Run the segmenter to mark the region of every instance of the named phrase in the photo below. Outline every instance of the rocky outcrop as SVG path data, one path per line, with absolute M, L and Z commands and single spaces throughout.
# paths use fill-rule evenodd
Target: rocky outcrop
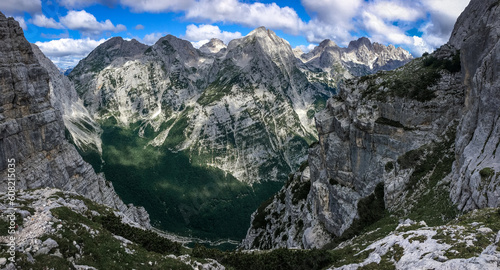
M 212 38 L 209 42 L 203 45 L 199 48 L 201 52 L 208 53 L 218 53 L 225 49 L 227 47 L 223 42 L 222 40 L 216 38 Z
M 1 192 L 7 192 L 7 166 L 9 159 L 15 159 L 16 190 L 46 187 L 54 187 L 69 191 L 74 191 L 95 201 L 135 215 L 129 215 L 132 219 L 145 226 L 149 226 L 149 217 L 143 208 L 135 209 L 131 206 L 126 206 L 114 191 L 111 183 L 105 181 L 102 175 L 97 175 L 89 164 L 83 161 L 73 145 L 66 140 L 64 134 L 64 122 L 60 111 L 53 108 L 50 101 L 51 81 L 54 82 L 45 68 L 39 62 L 29 42 L 24 38 L 22 30 L 14 19 L 7 18 L 1 13 L 0 18 L 0 34 L 1 38 L 0 61 L 1 76 L 0 89 L 1 93 L 0 108 L 0 175 L 2 183 L 0 187 Z
M 54 108 L 62 113 L 65 128 L 69 131 L 72 140 L 78 148 L 85 150 L 91 149 L 102 154 L 102 143 L 100 137 L 102 131 L 98 123 L 95 122 L 87 110 L 84 106 L 82 101 L 79 97 L 71 81 L 59 71 L 59 69 L 53 64 L 51 60 L 46 57 L 35 44 L 31 44 L 33 52 L 41 66 L 47 70 L 49 74 L 50 100 L 51 104 Z
M 14 263 L 2 257 L 9 255 L 3 249 L 0 255 L 0 269 L 43 269 L 49 263 L 62 269 L 106 269 L 110 263 L 122 267 L 140 268 L 147 264 L 162 269 L 226 269 L 216 261 L 211 259 L 205 259 L 201 262 L 186 254 L 181 255 L 174 250 L 153 250 L 142 241 L 145 234 L 156 244 L 167 241 L 158 234 L 154 240 L 151 234 L 143 233 L 141 238 L 132 236 L 125 230 L 116 230 L 123 227 L 139 235 L 144 229 L 140 225 L 129 219 L 122 213 L 89 200 L 76 193 L 52 188 L 41 189 L 20 191 L 16 194 L 15 211 L 17 229 L 12 235 L 0 234 L 0 243 L 5 247 L 10 241 L 10 236 L 15 237 L 16 258 Z M 10 200 L 8 194 L 0 194 L 0 222 L 4 223 L 9 217 Z M 116 217 L 113 222 L 109 222 L 109 217 Z M 99 252 L 102 256 L 96 257 Z M 47 256 L 51 258 L 48 263 Z M 108 219 L 108 223 L 102 221 Z
M 449 43 L 456 48 L 460 48 L 463 70 L 463 78 L 466 89 L 466 102 L 464 108 L 464 115 L 461 120 L 457 131 L 456 150 L 457 159 L 454 165 L 451 197 L 461 210 L 468 210 L 479 208 L 500 206 L 500 109 L 498 105 L 500 101 L 500 70 L 499 66 L 500 60 L 500 2 L 493 0 L 486 1 L 472 1 L 458 20 Z
M 294 247 L 309 248 L 319 247 L 353 229 L 369 222 L 374 216 L 386 209 L 401 217 L 442 207 L 449 202 L 462 210 L 500 206 L 498 199 L 499 158 L 495 155 L 500 144 L 498 99 L 499 25 L 499 2 L 493 1 L 472 1 L 458 20 L 449 43 L 443 46 L 434 53 L 415 60 L 395 71 L 385 72 L 348 81 L 339 89 L 339 94 L 328 101 L 326 109 L 316 115 L 316 124 L 319 135 L 319 143 L 310 148 L 308 161 L 276 196 L 252 215 L 252 225 L 242 245 L 246 248 Z M 349 47 L 368 46 L 368 41 L 360 40 Z M 434 212 L 445 220 L 446 212 Z M 332 47 L 334 43 L 322 44 Z M 375 208 L 380 202 L 383 207 Z
M 308 163 L 302 172 L 297 172 L 275 198 L 272 205 L 267 210 L 266 225 L 259 228 L 251 227 L 244 242 L 245 248 L 262 247 L 289 247 L 312 248 L 322 247 L 334 238 L 341 236 L 362 214 L 357 211 L 360 201 L 375 192 L 377 184 L 383 183 L 382 195 L 386 208 L 399 210 L 407 199 L 409 180 L 414 170 L 402 162 L 399 157 L 432 142 L 443 142 L 447 131 L 456 127 L 464 98 L 460 73 L 454 72 L 439 68 L 426 70 L 423 59 L 418 59 L 404 67 L 394 71 L 348 81 L 340 87 L 338 95 L 329 100 L 326 109 L 315 115 L 319 141 L 309 149 Z M 398 86 L 382 83 L 389 78 L 405 81 L 410 88 L 415 81 L 412 76 L 420 73 L 425 77 L 428 73 L 439 74 L 440 79 L 428 87 L 428 91 L 435 94 L 429 101 L 407 96 L 411 88 L 398 92 Z M 439 52 L 449 58 L 455 52 L 444 46 Z M 289 231 L 289 226 L 301 228 Z M 288 234 L 285 238 L 276 231 Z M 298 192 L 304 194 L 298 199 Z M 411 72 L 410 78 L 404 77 Z M 281 202 L 278 197 L 284 198 Z

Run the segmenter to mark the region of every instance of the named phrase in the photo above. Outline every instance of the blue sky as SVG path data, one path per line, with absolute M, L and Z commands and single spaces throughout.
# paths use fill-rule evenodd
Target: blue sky
M 220 38 L 227 44 L 230 40 L 244 36 L 256 27 L 264 26 L 274 31 L 289 42 L 293 48 L 298 47 L 306 51 L 312 48 L 324 39 L 330 39 L 342 46 L 346 46 L 349 42 L 362 36 L 368 36 L 373 42 L 398 45 L 408 50 L 415 56 L 419 56 L 426 51 L 432 51 L 447 41 L 457 18 L 470 0 L 338 0 L 262 1 L 240 0 L 60 0 L 1 0 L 0 9 L 5 15 L 14 17 L 24 29 L 26 38 L 40 47 L 44 53 L 60 67 L 64 68 L 73 66 L 99 44 L 112 37 L 134 38 L 145 44 L 152 44 L 168 33 L 190 41 L 197 48 L 213 37 Z

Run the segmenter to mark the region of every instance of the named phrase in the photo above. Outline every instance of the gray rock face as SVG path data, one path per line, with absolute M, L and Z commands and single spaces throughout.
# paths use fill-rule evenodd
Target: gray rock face
M 144 209 L 130 210 L 120 199 L 116 194 L 111 184 L 100 175 L 96 175 L 91 166 L 83 161 L 73 145 L 66 141 L 64 134 L 64 124 L 61 112 L 53 108 L 50 101 L 51 79 L 48 72 L 38 61 L 29 42 L 24 38 L 23 33 L 17 22 L 0 14 L 0 130 L 0 171 L 1 183 L 0 192 L 7 192 L 7 173 L 8 159 L 15 159 L 16 171 L 16 190 L 44 187 L 55 187 L 64 190 L 77 192 L 99 203 L 105 204 L 124 212 L 131 211 L 142 214 L 130 217 L 149 227 L 149 218 Z
M 49 83 L 50 91 L 50 101 L 53 107 L 62 113 L 64 125 L 69 132 L 75 145 L 82 149 L 92 149 L 102 154 L 101 138 L 100 140 L 101 128 L 92 118 L 79 97 L 71 81 L 59 71 L 59 70 L 40 50 L 36 45 L 31 44 L 34 54 L 41 66 L 48 71 L 50 79 Z
M 461 49 L 461 56 L 463 68 L 463 78 L 466 89 L 466 101 L 464 109 L 464 115 L 457 130 L 456 151 L 457 159 L 454 165 L 451 197 L 461 210 L 470 210 L 475 208 L 496 207 L 500 206 L 500 103 L 500 45 L 499 41 L 500 31 L 500 6 L 498 1 L 489 0 L 487 1 L 472 1 L 458 20 L 449 43 L 454 46 Z
M 500 144 L 499 69 L 500 6 L 498 1 L 477 1 L 473 0 L 458 20 L 449 43 L 430 56 L 415 60 L 394 72 L 380 73 L 374 76 L 348 81 L 339 90 L 339 94 L 328 101 L 327 108 L 316 115 L 316 124 L 319 135 L 319 143 L 309 149 L 308 167 L 303 172 L 309 171 L 310 189 L 306 196 L 298 196 L 302 190 L 299 183 L 306 181 L 303 173 L 297 173 L 268 206 L 253 214 L 252 225 L 242 245 L 247 248 L 301 247 L 306 248 L 320 247 L 332 239 L 339 236 L 360 216 L 358 202 L 372 193 L 378 183 L 384 183 L 384 195 L 385 207 L 394 211 L 408 211 L 420 192 L 408 192 L 408 185 L 415 180 L 416 165 L 421 162 L 411 154 L 428 152 L 427 156 L 437 155 L 435 150 L 429 150 L 430 145 L 447 148 L 443 155 L 434 158 L 438 163 L 445 159 L 455 160 L 446 173 L 436 180 L 448 192 L 452 201 L 461 210 L 500 206 L 498 188 L 500 159 L 496 154 Z M 370 46 L 365 39 L 351 44 L 350 48 Z M 452 64 L 457 58 L 458 49 L 460 53 L 461 72 Z M 425 179 L 431 175 L 430 171 L 420 171 L 421 177 Z M 301 228 L 301 230 L 291 229 L 292 235 L 282 236 L 288 228 Z M 432 67 L 440 65 L 446 68 L 432 71 Z M 335 47 L 333 43 L 325 43 L 323 47 Z M 295 203 L 289 199 L 296 197 Z M 454 157 L 445 152 L 454 153 Z
M 412 171 L 399 165 L 397 158 L 410 151 L 419 148 L 433 141 L 442 141 L 446 131 L 454 127 L 453 123 L 458 121 L 464 96 L 460 73 L 451 73 L 441 69 L 441 80 L 429 88 L 437 95 L 431 100 L 425 102 L 391 95 L 388 89 L 382 86 L 375 91 L 372 84 L 378 80 L 379 84 L 385 74 L 375 75 L 373 81 L 359 79 L 348 81 L 339 90 L 338 96 L 330 99 L 327 104 L 327 108 L 316 115 L 316 125 L 320 141 L 309 149 L 308 166 L 303 172 L 298 172 L 275 198 L 266 218 L 268 225 L 264 228 L 251 227 L 243 244 L 247 248 L 268 248 L 285 247 L 316 248 L 321 247 L 347 230 L 359 215 L 357 210 L 359 201 L 373 193 L 377 184 L 384 183 L 384 195 L 386 208 L 399 209 L 408 198 L 405 189 Z M 415 61 L 410 64 L 386 76 L 394 76 L 411 71 L 421 65 L 421 61 Z M 308 182 L 310 188 L 302 200 L 297 200 L 298 193 L 303 192 L 304 185 L 299 183 Z M 290 226 L 301 229 L 291 230 L 291 235 L 286 236 L 287 241 L 282 241 L 276 231 L 288 233 Z M 384 95 L 384 99 L 366 98 L 372 90 Z M 396 168 L 389 171 L 385 166 L 390 163 Z M 279 201 L 279 197 L 287 199 Z
M 223 42 L 222 40 L 216 38 L 212 38 L 209 42 L 205 44 L 200 47 L 200 51 L 206 53 L 218 53 L 225 49 L 227 47 Z

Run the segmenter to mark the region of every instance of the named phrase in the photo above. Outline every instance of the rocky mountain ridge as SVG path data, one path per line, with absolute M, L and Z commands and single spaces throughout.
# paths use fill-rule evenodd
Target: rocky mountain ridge
M 220 40 L 214 39 L 197 50 L 188 42 L 169 35 L 160 39 L 157 43 L 148 48 L 135 41 L 125 41 L 120 38 L 113 38 L 97 48 L 75 68 L 69 76 L 74 83 L 88 110 L 98 120 L 113 117 L 122 125 L 138 122 L 144 123 L 139 135 L 149 126 L 155 131 L 156 137 L 151 140 L 151 144 L 157 146 L 168 143 L 170 137 L 180 137 L 169 147 L 175 151 L 185 151 L 191 156 L 204 156 L 199 164 L 213 166 L 230 173 L 241 181 L 251 183 L 263 180 L 276 180 L 280 170 L 288 171 L 303 161 L 305 146 L 315 138 L 312 115 L 324 106 L 324 101 L 335 92 L 336 82 L 326 79 L 311 81 L 301 70 L 310 69 L 309 63 L 302 63 L 296 59 L 290 45 L 271 31 L 262 27 L 256 29 L 244 38 L 233 40 L 226 47 Z M 177 124 L 187 125 L 182 134 L 171 132 Z M 390 51 L 392 47 L 378 46 L 361 47 L 369 51 L 375 47 Z M 334 63 L 332 59 L 329 64 L 325 63 L 318 69 L 331 67 Z M 407 54 L 396 59 L 402 59 L 401 64 L 412 56 Z M 255 143 L 248 144 L 248 136 L 255 136 Z M 339 79 L 345 75 L 330 71 Z M 263 171 L 258 169 L 265 164 L 270 168 Z M 348 52 L 356 52 L 354 46 Z
M 316 124 L 320 141 L 310 147 L 308 159 L 279 193 L 262 205 L 252 216 L 252 224 L 242 245 L 246 248 L 272 248 L 283 247 L 310 248 L 327 246 L 362 232 L 365 227 L 379 220 L 408 217 L 440 225 L 455 217 L 459 211 L 498 206 L 500 159 L 495 155 L 499 147 L 498 121 L 500 114 L 496 105 L 498 84 L 499 40 L 500 9 L 498 1 L 477 1 L 473 0 L 459 18 L 449 42 L 431 55 L 427 55 L 393 71 L 380 73 L 347 81 L 339 88 L 338 95 L 328 100 L 326 109 L 316 115 Z M 486 254 L 498 256 L 498 251 L 491 250 Z M 363 265 L 351 266 L 340 269 L 356 269 Z M 437 258 L 425 265 L 435 264 Z

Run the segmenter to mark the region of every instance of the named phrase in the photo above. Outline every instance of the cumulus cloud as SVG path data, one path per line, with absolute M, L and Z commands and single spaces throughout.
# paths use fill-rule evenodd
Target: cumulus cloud
M 453 30 L 454 24 L 457 18 L 471 0 L 456 0 L 452 1 L 448 0 L 422 0 L 422 4 L 424 7 L 430 13 L 430 20 L 423 25 L 419 30 L 423 33 L 422 37 L 426 45 L 434 48 L 447 42 L 451 32 Z
M 193 46 L 199 47 L 208 42 L 212 38 L 217 38 L 221 40 L 226 44 L 230 41 L 234 39 L 241 38 L 242 34 L 239 32 L 235 32 L 221 31 L 219 27 L 214 25 L 207 25 L 203 24 L 198 26 L 191 24 L 186 27 L 186 33 L 183 38 L 193 42 Z
M 98 22 L 96 18 L 92 14 L 88 13 L 84 10 L 80 11 L 72 11 L 67 12 L 69 13 L 65 16 L 60 18 L 60 22 L 68 28 L 72 30 L 76 30 L 81 31 L 82 35 L 89 36 L 98 35 L 103 32 L 107 31 L 111 31 L 116 32 L 126 31 L 126 27 L 121 24 L 115 25 L 109 20 L 102 22 Z
M 153 33 L 151 33 L 144 36 L 145 37 L 139 40 L 143 42 L 142 43 L 149 45 L 151 45 L 157 42 L 160 38 L 164 36 L 165 34 L 157 32 Z
M 34 17 L 29 20 L 29 22 L 39 27 L 49 28 L 60 29 L 64 29 L 64 27 L 61 23 L 57 22 L 52 18 L 47 18 L 45 15 L 41 14 L 35 14 Z
M 20 26 L 23 30 L 27 30 L 28 29 L 27 26 L 26 21 L 25 23 L 24 17 L 17 16 L 13 18 L 18 22 Z
M 186 10 L 196 2 L 193 0 L 120 0 L 120 3 L 125 6 L 130 7 L 133 12 L 149 12 L 156 13 L 168 11 L 181 11 Z M 83 0 L 73 0 L 76 1 L 85 1 Z
M 276 3 L 266 4 L 256 2 L 251 4 L 243 3 L 236 0 L 223 0 L 219 1 L 211 0 L 201 0 L 190 7 L 186 12 L 185 17 L 189 19 L 202 20 L 206 20 L 212 22 L 222 22 L 235 23 L 251 27 L 265 26 L 274 29 L 281 29 L 294 34 L 298 34 L 304 23 L 293 9 L 288 7 L 279 7 Z
M 141 24 L 139 24 L 134 27 L 136 30 L 143 30 L 144 28 L 145 27 Z
M 303 52 L 306 53 L 314 49 L 317 46 L 314 44 L 310 44 L 306 45 L 299 45 L 294 48 L 295 49 L 299 49 Z
M 97 4 L 107 5 L 105 6 L 111 7 L 117 4 L 119 0 L 57 0 L 60 5 L 65 7 L 69 9 L 79 8 L 83 8 Z
M 423 18 L 427 15 L 423 11 L 421 5 L 417 2 L 413 2 L 413 6 L 409 6 L 408 2 L 404 2 L 394 1 L 376 1 L 368 5 L 368 10 L 380 18 L 385 20 L 396 21 L 402 20 L 403 21 L 414 21 L 418 19 Z
M 85 57 L 95 48 L 102 43 L 106 41 L 105 39 L 95 40 L 89 38 L 81 39 L 77 39 L 64 38 L 45 42 L 37 42 L 35 43 L 45 55 L 51 59 L 58 67 L 63 68 L 71 67 L 76 65 L 78 61 Z
M 309 43 L 318 43 L 327 38 L 331 39 L 341 45 L 347 45 L 349 41 L 365 35 L 380 43 L 391 43 L 413 49 L 418 55 L 420 51 L 434 48 L 446 42 L 451 32 L 456 19 L 463 10 L 470 0 L 417 0 L 413 1 L 395 0 L 300 0 L 310 19 L 306 21 L 302 20 L 293 8 L 279 6 L 275 3 L 263 3 L 238 0 L 58 0 L 67 8 L 85 7 L 94 4 L 114 5 L 119 4 L 135 12 L 183 12 L 185 19 L 213 23 L 217 22 L 237 24 L 249 27 L 265 26 L 270 29 L 281 30 L 289 34 L 305 36 Z M 186 31 L 186 38 L 191 40 L 197 46 L 218 34 L 217 29 L 195 27 Z M 102 26 L 93 28 L 109 28 L 105 31 L 119 31 L 111 23 L 101 22 Z M 423 33 L 420 38 L 407 32 L 418 32 Z M 148 43 L 157 36 L 152 35 Z M 203 36 L 204 32 L 213 36 Z M 228 38 L 220 38 L 227 42 Z
M 47 39 L 54 39 L 69 38 L 69 32 L 66 31 L 66 32 L 58 34 L 49 34 L 41 33 L 40 36 Z
M 309 43 L 318 43 L 328 38 L 341 45 L 347 45 L 349 41 L 367 35 L 371 40 L 385 44 L 389 43 L 410 48 L 415 55 L 419 55 L 423 52 L 430 51 L 446 42 L 452 30 L 456 19 L 470 0 L 417 0 L 413 1 L 395 0 L 300 0 L 310 19 L 306 21 L 302 20 L 294 9 L 274 3 L 263 3 L 238 0 L 76 0 L 57 0 L 68 9 L 81 8 L 95 4 L 101 4 L 109 6 L 120 5 L 134 12 L 181 12 L 186 20 L 204 23 L 221 23 L 237 24 L 249 27 L 265 26 L 274 30 L 281 30 L 288 34 L 303 35 Z M 59 24 L 52 19 L 34 16 L 32 22 L 57 28 L 61 24 L 69 29 L 81 31 L 85 36 L 94 36 L 106 31 L 118 32 L 126 30 L 125 25 L 115 25 L 109 20 L 99 22 L 93 15 L 83 11 L 68 11 L 68 15 L 59 19 Z M 185 37 L 198 47 L 215 37 L 227 43 L 232 39 L 241 37 L 241 33 L 222 31 L 218 26 L 207 24 L 187 25 Z M 40 0 L 19 0 L 24 4 L 31 3 L 31 8 L 20 8 L 4 3 L 0 3 L 0 9 L 21 10 L 35 13 L 40 11 Z M 139 40 L 147 44 L 154 44 L 164 33 L 152 33 Z M 309 50 L 311 45 L 298 47 L 305 51 Z M 143 30 L 143 25 L 137 25 L 134 29 Z M 410 33 L 421 32 L 418 37 Z
M 382 19 L 374 14 L 367 11 L 364 11 L 362 15 L 363 22 L 366 30 L 370 33 L 373 39 L 382 43 L 401 44 L 409 44 L 413 42 L 413 39 L 405 34 L 400 28 L 393 25 L 387 23 Z
M 23 0 L 9 1 L 4 0 L 0 1 L 0 9 L 4 14 L 9 15 L 24 15 L 25 12 L 32 14 L 34 14 L 38 12 L 41 12 L 41 6 L 42 8 L 41 0 Z

